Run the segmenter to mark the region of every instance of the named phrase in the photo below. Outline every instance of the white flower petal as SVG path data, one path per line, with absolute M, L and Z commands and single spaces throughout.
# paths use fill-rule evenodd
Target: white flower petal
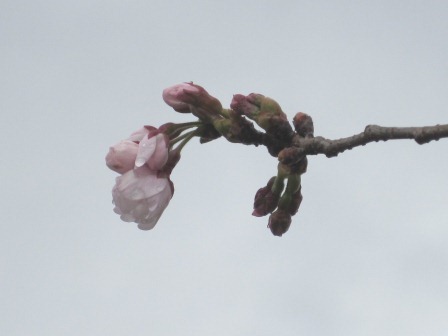
M 128 139 L 127 140 L 138 142 L 142 140 L 143 138 L 149 134 L 149 130 L 147 128 L 143 127 L 138 130 L 132 133 Z
M 146 166 L 130 171 L 121 176 L 117 177 L 115 186 L 112 191 L 113 197 L 113 202 L 115 205 L 114 211 L 121 216 L 122 220 L 128 222 L 132 221 L 138 223 L 141 230 L 148 230 L 153 228 L 167 206 L 172 196 L 172 191 L 169 179 L 165 177 L 161 178 L 157 177 L 157 173 L 152 171 Z
M 144 165 L 151 157 L 156 149 L 157 141 L 156 137 L 152 137 L 148 139 L 147 136 L 140 141 L 137 155 L 136 159 L 135 164 L 136 167 L 140 167 Z

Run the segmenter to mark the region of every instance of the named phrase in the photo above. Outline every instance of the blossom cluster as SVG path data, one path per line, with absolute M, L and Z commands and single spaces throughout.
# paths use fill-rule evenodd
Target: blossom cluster
M 313 137 L 313 125 L 311 117 L 303 113 L 297 113 L 293 120 L 294 129 L 288 121 L 286 115 L 276 101 L 260 94 L 252 93 L 246 96 L 240 94 L 234 95 L 229 109 L 223 108 L 219 100 L 212 96 L 201 86 L 191 83 L 183 83 L 165 89 L 162 96 L 165 102 L 176 111 L 182 113 L 190 113 L 198 119 L 188 123 L 168 123 L 159 127 L 145 126 L 110 148 L 106 158 L 106 163 L 109 168 L 120 174 L 112 191 L 114 210 L 124 222 L 136 222 L 141 230 L 149 230 L 154 227 L 173 196 L 174 188 L 170 175 L 179 160 L 182 148 L 194 137 L 199 137 L 201 143 L 212 141 L 222 136 L 230 142 L 248 145 L 265 145 L 272 156 L 277 157 L 279 161 L 277 175 L 271 178 L 265 187 L 261 188 L 255 195 L 253 215 L 259 217 L 269 215 L 268 227 L 274 235 L 281 236 L 289 229 L 292 216 L 296 214 L 302 201 L 301 186 L 301 176 L 306 170 L 308 160 L 291 145 L 293 137 Z
M 115 206 L 114 210 L 124 222 L 136 222 L 141 230 L 148 230 L 154 227 L 173 195 L 174 188 L 168 174 L 163 173 L 163 168 L 168 160 L 168 154 L 169 140 L 167 135 L 160 132 L 160 130 L 150 126 L 146 126 L 133 133 L 126 139 L 111 147 L 106 157 L 106 163 L 108 167 L 121 175 L 116 178 L 116 183 L 112 191 L 113 199 Z

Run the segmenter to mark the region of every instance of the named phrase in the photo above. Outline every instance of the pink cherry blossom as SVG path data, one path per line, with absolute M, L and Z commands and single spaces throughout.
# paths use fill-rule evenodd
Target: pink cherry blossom
M 146 136 L 153 132 L 157 132 L 157 130 L 155 127 L 151 126 L 145 126 L 135 131 L 129 136 L 128 140 L 130 140 L 138 143 L 139 142 Z
M 138 146 L 138 152 L 135 161 L 135 167 L 141 167 L 146 163 L 151 170 L 156 171 L 160 170 L 164 166 L 167 161 L 168 157 L 168 148 L 169 140 L 167 136 L 161 133 L 151 137 L 145 136 L 140 142 Z
M 119 214 L 122 220 L 128 222 L 136 222 L 141 230 L 149 230 L 153 228 L 171 199 L 174 189 L 173 185 L 169 178 L 169 172 L 161 173 L 162 169 L 167 162 L 169 154 L 169 137 L 153 126 L 146 126 L 130 134 L 129 138 L 110 148 L 109 152 L 106 157 L 106 164 L 113 170 L 123 175 L 116 178 L 116 183 L 112 191 L 113 201 L 115 205 L 114 211 Z
M 169 138 L 154 127 L 150 126 L 146 126 L 134 132 L 133 132 L 129 138 L 118 143 L 110 148 L 108 153 L 106 156 L 106 164 L 110 169 L 115 171 L 118 173 L 123 174 L 136 167 L 140 167 L 146 164 L 151 170 L 156 171 L 161 170 L 167 161 L 169 149 Z
M 174 191 L 172 184 L 168 177 L 158 177 L 156 172 L 152 171 L 148 166 L 144 166 L 129 171 L 123 175 L 116 178 L 116 183 L 112 191 L 113 201 L 115 205 L 114 212 L 120 215 L 121 219 L 126 222 L 136 222 L 141 230 L 149 230 L 154 227 L 171 199 Z
M 110 169 L 115 171 L 118 173 L 123 174 L 133 169 L 139 148 L 139 145 L 132 141 L 128 140 L 124 140 L 113 146 L 110 148 L 108 153 L 106 156 L 106 164 Z
M 199 95 L 202 91 L 206 91 L 203 88 L 192 83 L 182 83 L 169 87 L 164 90 L 162 96 L 165 102 L 175 110 L 175 111 L 183 113 L 187 113 L 191 112 L 189 106 L 195 98 L 193 97 Z

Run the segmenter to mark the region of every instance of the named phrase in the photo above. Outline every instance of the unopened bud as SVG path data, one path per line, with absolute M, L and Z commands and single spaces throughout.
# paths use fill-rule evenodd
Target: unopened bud
M 252 93 L 246 96 L 240 94 L 234 95 L 230 106 L 234 111 L 241 115 L 244 115 L 253 120 L 262 128 L 267 131 L 274 126 L 272 124 L 287 122 L 287 116 L 282 110 L 279 104 L 273 99 L 260 94 Z
M 314 133 L 314 127 L 312 118 L 308 115 L 302 112 L 298 112 L 294 117 L 293 120 L 293 124 L 296 131 L 300 136 L 305 137 L 313 137 Z
M 279 209 L 278 209 L 272 213 L 269 218 L 268 226 L 270 229 L 273 235 L 277 236 L 281 236 L 288 231 L 289 228 L 292 220 L 291 219 L 291 215 L 287 212 L 283 210 Z
M 279 194 L 272 193 L 272 187 L 276 178 L 274 175 L 269 181 L 265 187 L 259 189 L 255 195 L 253 216 L 260 217 L 264 216 L 274 211 L 277 206 L 279 198 Z
M 112 170 L 118 173 L 123 174 L 133 169 L 139 146 L 134 142 L 130 140 L 124 140 L 119 143 L 111 147 L 106 157 L 106 165 Z
M 191 98 L 200 94 L 202 88 L 192 83 L 182 83 L 170 87 L 163 90 L 162 96 L 164 101 L 176 111 L 183 113 L 190 113 L 190 106 L 195 100 Z
M 212 96 L 202 87 L 191 82 L 189 83 L 183 83 L 168 88 L 163 91 L 163 100 L 175 110 L 182 113 L 188 113 L 190 112 L 202 120 L 206 121 L 210 121 L 220 114 L 222 109 L 222 105 L 218 99 Z
M 239 94 L 234 95 L 230 106 L 232 110 L 241 115 L 244 115 L 253 120 L 257 118 L 260 111 L 261 101 L 264 96 L 259 94 L 252 93 L 246 96 Z
M 271 136 L 269 137 L 276 140 L 266 145 L 270 154 L 276 156 L 281 149 L 290 145 L 291 139 L 293 132 L 292 128 L 288 121 L 285 113 L 281 109 L 280 105 L 275 100 L 260 94 L 251 93 L 247 96 L 238 94 L 234 96 L 230 107 L 237 113 L 245 116 L 253 120 Z

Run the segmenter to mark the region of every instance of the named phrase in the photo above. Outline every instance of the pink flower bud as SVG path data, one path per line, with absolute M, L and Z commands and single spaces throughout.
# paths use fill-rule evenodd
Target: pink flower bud
M 239 94 L 234 95 L 230 106 L 232 110 L 241 115 L 243 115 L 256 122 L 259 126 L 265 130 L 268 135 L 277 140 L 267 145 L 268 150 L 271 155 L 276 156 L 280 150 L 290 144 L 293 133 L 292 128 L 287 119 L 286 115 L 282 110 L 279 104 L 274 100 L 260 94 L 252 93 L 247 96 Z
M 257 118 L 260 111 L 261 102 L 264 97 L 264 95 L 252 93 L 247 96 L 240 94 L 236 94 L 234 95 L 230 105 L 231 109 L 241 115 L 245 115 L 251 119 L 255 120 Z
M 131 170 L 124 174 L 116 178 L 116 183 L 112 191 L 113 201 L 115 205 L 114 212 L 120 215 L 121 219 L 126 222 L 136 222 L 141 230 L 149 230 L 154 227 L 171 199 L 173 194 L 172 182 L 166 177 L 161 178 L 157 176 L 157 172 L 151 171 L 146 165 L 139 168 Z
M 165 89 L 162 94 L 163 100 L 177 112 L 186 113 L 190 113 L 190 105 L 194 103 L 194 97 L 200 95 L 202 91 L 206 91 L 202 87 L 195 85 L 192 83 L 181 83 L 183 84 L 178 84 Z
M 111 147 L 110 148 L 108 153 L 106 156 L 106 165 L 112 170 L 118 173 L 123 174 L 133 169 L 139 147 L 135 142 L 128 140 L 124 140 L 119 143 Z
M 165 102 L 178 112 L 185 113 L 191 112 L 194 115 L 203 121 L 209 122 L 219 117 L 222 110 L 222 106 L 219 100 L 211 95 L 202 87 L 191 82 L 189 83 L 183 83 L 168 88 L 163 91 L 163 98 Z

